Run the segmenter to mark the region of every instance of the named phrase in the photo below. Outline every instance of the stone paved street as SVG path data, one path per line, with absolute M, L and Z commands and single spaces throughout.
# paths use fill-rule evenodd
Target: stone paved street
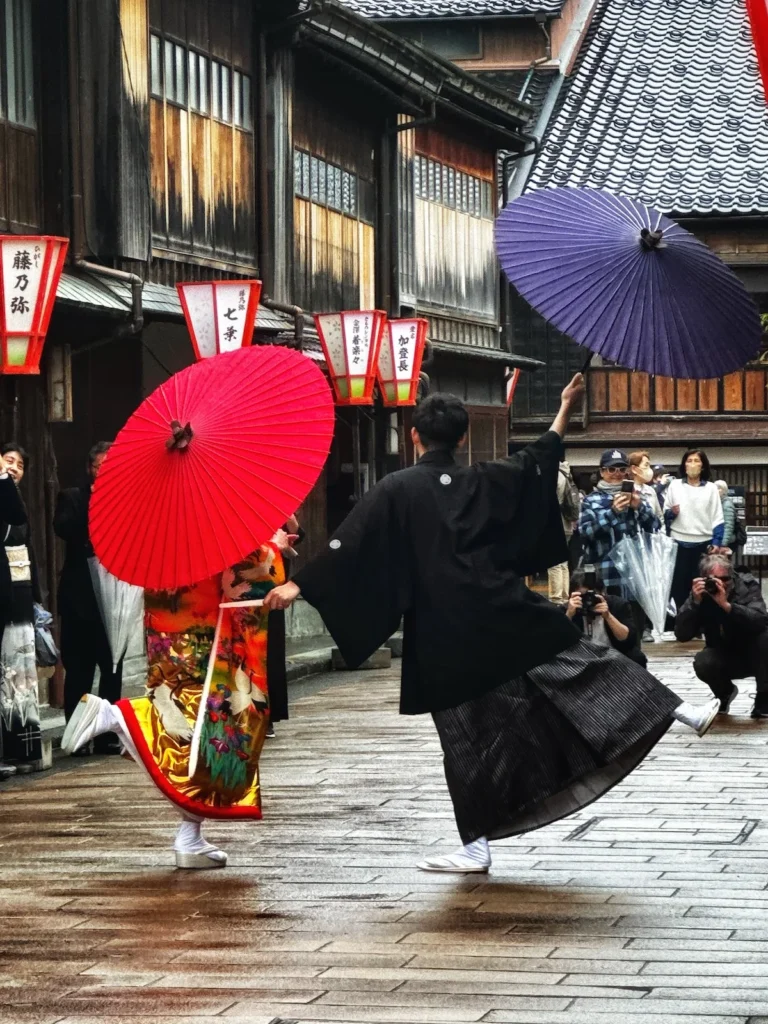
M 748 719 L 750 683 L 744 684 L 732 718 L 701 741 L 676 724 L 641 770 L 578 817 L 496 847 L 494 871 L 488 878 L 424 875 L 413 866 L 424 853 L 451 849 L 457 841 L 431 720 L 398 718 L 396 671 L 331 676 L 297 702 L 263 757 L 265 821 L 256 825 L 211 825 L 208 835 L 231 853 L 226 872 L 177 872 L 170 867 L 175 815 L 131 763 L 116 759 L 68 761 L 48 775 L 12 781 L 0 789 L 1 1024 L 137 1024 L 311 1022 L 483 1022 L 525 1024 L 712 1024 L 768 1024 L 768 828 L 763 820 L 768 778 L 768 728 Z M 702 700 L 706 690 L 692 678 L 688 658 L 655 661 L 655 670 L 682 695 Z

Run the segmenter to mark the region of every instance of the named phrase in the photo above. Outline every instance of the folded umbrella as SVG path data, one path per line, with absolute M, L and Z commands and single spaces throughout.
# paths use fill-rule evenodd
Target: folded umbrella
M 163 383 L 132 415 L 108 453 L 97 478 L 90 503 L 90 536 L 97 558 L 108 571 L 122 581 L 151 590 L 173 590 L 205 579 L 238 562 L 273 535 L 308 496 L 325 464 L 334 430 L 334 408 L 330 390 L 321 370 L 304 354 L 283 348 L 255 346 L 219 355 L 190 366 Z
M 664 533 L 657 532 L 652 534 L 641 533 L 633 537 L 625 537 L 611 550 L 610 557 L 635 600 L 639 603 L 650 619 L 655 630 L 660 633 L 664 632 L 677 553 L 677 543 Z
M 531 192 L 511 202 L 500 214 L 495 227 L 497 255 L 508 278 L 523 297 L 551 324 L 593 353 L 626 368 L 682 379 L 719 377 L 742 368 L 760 349 L 762 330 L 757 307 L 737 277 L 708 247 L 665 215 L 636 200 L 595 189 L 557 188 Z

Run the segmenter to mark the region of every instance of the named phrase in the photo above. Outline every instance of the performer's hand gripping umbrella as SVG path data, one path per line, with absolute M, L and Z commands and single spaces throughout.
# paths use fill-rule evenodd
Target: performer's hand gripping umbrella
M 556 188 L 529 193 L 509 203 L 496 221 L 496 246 L 502 268 L 518 292 L 547 320 L 589 351 L 629 369 L 678 378 L 715 378 L 742 368 L 759 351 L 762 331 L 757 307 L 737 277 L 709 248 L 665 215 L 635 200 L 594 189 Z

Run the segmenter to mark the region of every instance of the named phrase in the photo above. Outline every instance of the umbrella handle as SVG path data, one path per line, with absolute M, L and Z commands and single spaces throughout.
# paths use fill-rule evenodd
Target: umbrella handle
M 224 611 L 233 608 L 257 608 L 263 606 L 263 600 L 253 600 L 255 601 L 225 602 L 219 604 L 219 612 L 204 683 L 197 717 L 190 748 L 188 772 L 188 778 L 192 779 L 197 767 L 202 730 L 206 714 L 207 701 L 210 691 L 217 652 L 219 644 Z
M 590 366 L 593 358 L 594 353 L 590 352 L 580 371 L 582 375 L 586 373 Z

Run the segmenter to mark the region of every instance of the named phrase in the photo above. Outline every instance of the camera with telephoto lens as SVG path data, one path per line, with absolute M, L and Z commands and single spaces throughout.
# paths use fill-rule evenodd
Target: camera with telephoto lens
M 712 596 L 718 596 L 719 590 L 717 579 L 714 577 L 707 577 L 705 580 L 704 586 L 706 593 Z

